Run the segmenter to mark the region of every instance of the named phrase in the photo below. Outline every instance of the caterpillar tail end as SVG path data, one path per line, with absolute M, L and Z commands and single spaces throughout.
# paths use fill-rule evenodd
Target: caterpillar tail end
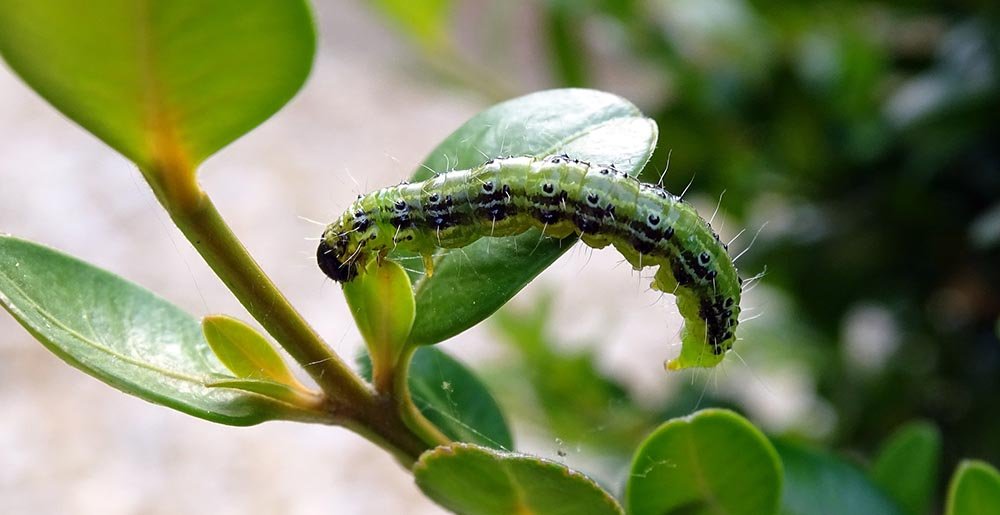
M 711 368 L 716 366 L 722 361 L 724 354 L 714 355 L 716 354 L 707 353 L 696 358 L 685 357 L 683 353 L 679 357 L 665 361 L 664 366 L 665 370 L 669 372 L 677 371 L 689 368 Z
M 726 351 L 720 350 L 727 347 L 721 347 L 719 351 L 715 351 L 713 347 L 706 344 L 704 326 L 700 321 L 686 322 L 681 339 L 681 354 L 675 358 L 668 360 L 663 364 L 666 371 L 677 371 L 689 368 L 711 368 L 716 366 L 724 359 Z
M 690 367 L 690 365 L 684 365 L 679 358 L 674 358 L 676 359 L 671 359 L 664 362 L 664 367 L 666 371 L 670 372 L 677 371 Z

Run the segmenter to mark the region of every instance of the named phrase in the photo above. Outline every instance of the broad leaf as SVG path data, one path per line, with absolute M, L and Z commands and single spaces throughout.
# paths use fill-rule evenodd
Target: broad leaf
M 146 173 L 167 166 L 193 170 L 195 165 L 271 116 L 295 94 L 309 73 L 316 40 L 309 9 L 303 0 L 87 0 L 0 0 L 0 52 L 15 72 L 59 110 L 140 166 Z
M 296 410 L 289 405 L 235 390 L 207 387 L 208 383 L 231 376 L 206 343 L 197 320 L 141 287 L 61 253 L 33 243 L 0 235 L 0 303 L 22 325 L 51 351 L 68 363 L 120 390 L 207 420 L 232 425 L 251 425 L 272 419 L 295 418 Z
M 775 446 L 784 464 L 785 484 L 782 506 L 782 515 L 833 515 L 856 514 L 903 515 L 903 510 L 886 493 L 877 486 L 858 468 L 831 454 L 786 442 L 776 441 Z
M 968 460 L 961 463 L 952 479 L 949 489 L 946 511 L 946 515 L 994 515 L 1000 512 L 1000 475 L 996 468 L 985 462 L 973 460 Z
M 542 156 L 565 153 L 575 158 L 597 163 L 611 163 L 633 175 L 638 175 L 650 157 L 657 139 L 656 123 L 645 117 L 632 104 L 617 96 L 592 90 L 564 89 L 536 93 L 501 103 L 473 117 L 436 148 L 413 176 L 414 181 L 431 177 L 429 169 L 441 172 L 478 166 L 491 157 L 513 155 Z M 559 240 L 544 238 L 538 230 L 531 230 L 514 238 L 484 238 L 462 249 L 441 252 L 437 257 L 433 276 L 420 275 L 415 284 L 417 316 L 410 337 L 410 343 L 433 344 L 460 333 L 489 316 L 574 244 L 576 236 Z
M 462 364 L 442 351 L 432 347 L 423 347 L 416 350 L 411 362 L 409 372 L 409 384 L 412 400 L 421 413 L 451 439 L 503 450 L 513 450 L 513 439 L 500 407 L 482 382 Z M 361 355 L 358 360 L 365 378 L 371 378 L 371 363 L 367 355 Z
M 527 455 L 500 452 L 468 444 L 456 443 L 426 451 L 414 466 L 413 471 L 418 485 L 424 493 L 446 508 L 463 515 L 616 515 L 624 512 L 612 496 L 587 477 L 558 463 Z
M 881 487 L 912 515 L 921 515 L 928 513 L 938 474 L 938 466 L 941 450 L 941 437 L 935 426 L 925 422 L 915 422 L 907 425 L 899 430 L 886 442 L 872 465 L 870 474 L 874 482 Z
M 777 513 L 782 489 L 782 468 L 776 451 L 765 436 L 745 419 L 728 410 L 706 409 L 687 417 L 670 420 L 657 429 L 639 448 L 634 458 L 625 497 L 628 513 L 632 515 L 657 515 L 667 513 L 726 515 L 764 515 Z

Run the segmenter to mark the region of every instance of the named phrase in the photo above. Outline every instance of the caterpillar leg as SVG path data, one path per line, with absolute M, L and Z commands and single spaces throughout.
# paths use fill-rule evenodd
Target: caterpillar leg
M 422 256 L 423 263 L 427 278 L 433 275 L 434 268 L 434 264 L 433 253 L 424 253 L 420 256 Z

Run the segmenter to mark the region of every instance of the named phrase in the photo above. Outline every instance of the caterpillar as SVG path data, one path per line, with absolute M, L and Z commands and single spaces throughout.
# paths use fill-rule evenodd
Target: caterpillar
M 444 173 L 425 181 L 389 187 L 359 197 L 342 216 L 325 228 L 317 252 L 318 267 L 331 279 L 343 283 L 354 280 L 372 258 L 381 259 L 397 247 L 424 255 L 427 275 L 433 274 L 432 254 L 439 248 L 462 248 L 483 237 L 505 237 L 539 227 L 545 236 L 561 238 L 576 233 L 586 245 L 599 249 L 612 244 L 635 269 L 658 266 L 651 288 L 674 295 L 684 321 L 681 355 L 667 363 L 668 370 L 716 366 L 733 344 L 739 316 L 742 282 L 727 249 L 709 224 L 690 205 L 658 186 L 640 181 L 610 165 L 595 165 L 561 154 L 543 158 L 515 157 L 493 159 L 476 168 Z

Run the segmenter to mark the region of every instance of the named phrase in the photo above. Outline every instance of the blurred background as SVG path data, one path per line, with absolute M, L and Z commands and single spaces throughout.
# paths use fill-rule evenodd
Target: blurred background
M 315 1 L 321 44 L 312 77 L 296 99 L 268 122 L 206 163 L 201 180 L 235 230 L 278 283 L 343 356 L 353 356 L 361 344 L 340 293 L 314 266 L 312 240 L 322 229 L 303 219 L 328 221 L 359 193 L 406 178 L 432 148 L 467 118 L 496 101 L 544 88 L 578 86 L 608 90 L 631 100 L 660 124 L 660 144 L 644 178 L 683 191 L 705 217 L 719 209 L 713 224 L 738 254 L 743 277 L 763 276 L 746 298 L 739 353 L 714 370 L 667 375 L 660 362 L 678 352 L 679 317 L 671 299 L 661 299 L 611 251 L 572 250 L 490 321 L 442 345 L 483 375 L 511 418 L 521 450 L 557 459 L 615 487 L 636 444 L 662 420 L 708 406 L 733 406 L 770 433 L 831 446 L 863 461 L 896 427 L 915 418 L 929 419 L 943 431 L 946 471 L 962 456 L 1000 463 L 1000 172 L 1000 13 L 985 2 L 781 2 L 726 0 L 440 0 L 426 1 Z M 388 455 L 345 430 L 280 422 L 242 429 L 216 426 L 125 396 L 59 362 L 5 315 L 0 316 L 0 513 L 177 513 L 211 506 L 220 513 L 439 513 Z M 167 220 L 132 165 L 53 111 L 9 72 L 0 67 L 0 230 L 55 246 L 140 283 L 196 314 L 226 312 L 250 319 Z

